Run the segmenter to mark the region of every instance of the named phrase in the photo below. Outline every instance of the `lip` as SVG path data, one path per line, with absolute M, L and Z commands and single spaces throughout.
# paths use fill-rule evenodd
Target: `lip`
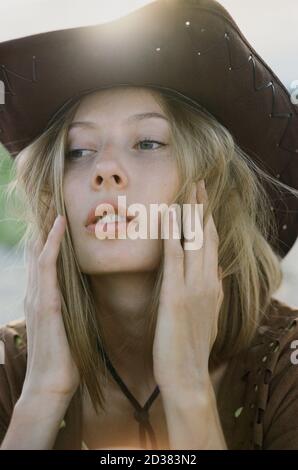
M 86 230 L 88 233 L 95 234 L 96 232 L 96 226 L 97 228 L 98 234 L 108 236 L 114 234 L 117 236 L 121 233 L 123 234 L 127 234 L 127 229 L 131 222 L 117 222 L 119 221 L 109 223 L 105 222 L 104 224 L 101 224 L 99 220 L 97 223 L 93 223 L 86 226 Z
M 105 224 L 113 226 L 116 225 L 126 225 L 133 220 L 136 216 L 129 213 L 125 206 L 118 205 L 118 204 L 111 200 L 103 200 L 105 201 L 100 201 L 93 206 L 89 212 L 85 223 L 85 227 L 90 229 L 98 223 L 100 223 L 100 219 L 98 219 L 99 216 L 111 214 L 122 216 L 126 218 L 126 222 L 121 222 L 109 223 L 105 222 Z

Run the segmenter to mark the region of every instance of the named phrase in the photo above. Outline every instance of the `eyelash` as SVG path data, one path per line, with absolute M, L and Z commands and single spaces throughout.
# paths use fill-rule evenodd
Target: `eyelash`
M 87 151 L 91 151 L 93 150 L 83 149 L 74 149 L 67 152 L 66 155 L 68 158 L 72 158 L 76 159 L 75 158 L 71 156 L 77 152 L 81 152 L 86 150 Z M 149 138 L 145 138 L 137 143 L 138 144 L 145 142 L 156 143 L 162 146 L 162 147 L 166 145 L 166 144 L 163 143 L 158 141 L 153 140 Z M 149 150 L 158 150 L 156 149 L 146 149 Z

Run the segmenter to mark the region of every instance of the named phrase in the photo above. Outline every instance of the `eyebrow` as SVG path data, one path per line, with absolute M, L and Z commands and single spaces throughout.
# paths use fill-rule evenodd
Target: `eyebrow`
M 146 113 L 141 113 L 133 115 L 129 117 L 124 121 L 128 123 L 129 123 L 151 118 L 159 118 L 169 122 L 168 118 L 161 114 L 156 112 L 148 112 Z M 86 127 L 95 128 L 99 127 L 93 122 L 89 121 L 75 121 L 77 122 L 72 122 L 69 127 L 69 130 L 76 127 Z

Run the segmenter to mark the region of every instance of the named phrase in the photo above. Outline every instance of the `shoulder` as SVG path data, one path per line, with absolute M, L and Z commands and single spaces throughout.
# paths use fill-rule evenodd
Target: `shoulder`
M 27 345 L 26 328 L 25 319 L 22 318 L 17 320 L 10 322 L 4 325 L 0 325 L 0 339 L 4 347 L 4 355 L 3 366 L 7 369 L 15 365 L 19 364 L 23 364 L 25 358 L 27 353 Z
M 27 350 L 26 331 L 25 319 L 19 319 L 0 326 L 1 357 L 0 372 L 0 437 L 4 428 L 8 424 L 15 404 L 21 393 L 26 371 Z
M 288 321 L 291 323 L 290 327 L 290 331 L 293 329 L 295 324 L 298 319 L 298 306 L 294 307 L 289 305 L 283 301 L 272 298 L 269 306 L 264 316 L 258 332 L 262 334 L 267 332 L 276 334 L 272 332 L 284 331 L 284 327 L 289 327 Z M 280 333 L 277 335 L 280 336 Z
M 247 374 L 247 391 L 250 401 L 254 406 L 253 438 L 256 448 L 269 449 L 291 449 L 298 448 L 298 426 L 295 425 L 298 413 L 298 307 L 293 307 L 273 298 L 271 303 L 260 325 L 253 341 L 245 356 L 245 366 Z
M 276 299 L 272 299 L 271 303 L 259 326 L 256 334 L 247 353 L 247 358 L 251 365 L 252 359 L 259 371 L 261 365 L 267 372 L 267 381 L 269 378 L 270 372 L 276 374 L 280 369 L 284 370 L 284 365 L 293 365 L 293 350 L 298 339 L 298 307 L 293 307 Z
M 26 325 L 25 320 L 24 318 L 20 318 L 16 320 L 14 320 L 6 324 L 0 324 L 0 336 L 3 341 L 8 342 L 13 338 L 19 337 L 26 341 Z

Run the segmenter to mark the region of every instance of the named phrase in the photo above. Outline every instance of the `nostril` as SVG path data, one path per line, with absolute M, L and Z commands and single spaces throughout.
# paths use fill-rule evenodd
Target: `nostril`
M 98 185 L 101 185 L 103 183 L 104 179 L 105 178 L 100 175 L 97 175 L 96 180 Z M 113 176 L 112 174 L 112 178 L 114 178 L 115 182 L 118 184 L 122 183 L 121 182 L 121 177 L 118 175 L 114 174 Z
M 99 174 L 96 178 L 97 184 L 102 184 L 103 180 L 103 179 Z

